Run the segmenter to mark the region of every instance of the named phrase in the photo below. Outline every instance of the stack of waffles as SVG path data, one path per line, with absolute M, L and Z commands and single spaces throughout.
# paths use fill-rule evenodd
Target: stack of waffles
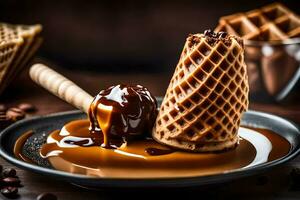
M 43 28 L 39 25 L 34 25 L 30 26 L 24 25 L 13 25 L 5 23 L 0 23 L 0 94 L 2 93 L 9 83 L 11 83 L 17 75 L 19 73 L 20 73 L 33 56 L 35 52 L 36 52 L 42 41 L 42 40 L 39 34 Z
M 188 37 L 174 74 L 171 80 L 164 98 L 152 133 L 154 139 L 159 142 L 177 148 L 197 152 L 220 151 L 234 147 L 239 143 L 238 130 L 243 112 L 247 110 L 248 106 L 248 95 L 249 89 L 246 68 L 244 61 L 244 52 L 242 40 L 225 32 L 215 33 L 211 31 L 207 31 L 203 34 L 195 34 Z
M 257 9 L 244 13 L 237 13 L 232 15 L 226 16 L 220 18 L 219 23 L 215 30 L 218 31 L 225 31 L 229 33 L 243 38 L 249 40 L 272 41 L 285 40 L 291 38 L 300 37 L 300 20 L 299 16 L 294 13 L 283 5 L 279 3 L 274 3 L 261 8 Z

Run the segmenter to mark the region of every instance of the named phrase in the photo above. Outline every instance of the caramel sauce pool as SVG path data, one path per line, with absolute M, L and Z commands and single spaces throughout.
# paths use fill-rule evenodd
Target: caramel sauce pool
M 55 169 L 73 173 L 83 174 L 93 176 L 112 178 L 112 177 L 125 178 L 142 178 L 165 177 L 178 177 L 197 176 L 221 173 L 240 168 L 247 167 L 255 158 L 257 154 L 256 149 L 250 142 L 245 139 L 241 139 L 240 143 L 236 149 L 217 153 L 192 153 L 180 151 L 175 151 L 150 139 L 140 140 L 122 144 L 118 149 L 113 149 L 101 148 L 96 142 L 92 140 L 89 130 L 89 120 L 76 120 L 65 125 L 61 131 L 58 130 L 53 132 L 48 136 L 47 143 L 43 145 L 40 152 L 41 156 L 48 159 L 51 164 Z M 268 156 L 267 161 L 271 161 L 282 157 L 290 151 L 290 143 L 282 137 L 268 130 L 262 129 L 253 129 L 268 139 L 272 145 Z M 15 147 L 15 154 L 18 158 L 28 162 L 20 153 L 25 141 L 31 134 L 25 134 L 17 140 Z

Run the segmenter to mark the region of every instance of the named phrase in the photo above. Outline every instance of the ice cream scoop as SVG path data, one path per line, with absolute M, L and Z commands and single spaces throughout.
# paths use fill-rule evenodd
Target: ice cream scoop
M 93 133 L 101 131 L 104 137 L 102 146 L 109 148 L 111 147 L 109 139 L 118 139 L 122 138 L 126 141 L 138 137 L 146 136 L 151 130 L 155 121 L 157 113 L 157 103 L 155 98 L 151 94 L 148 89 L 140 85 L 129 85 L 121 84 L 119 85 L 113 86 L 101 91 L 94 99 L 89 110 L 89 116 L 91 123 L 90 129 Z
M 128 85 L 122 84 L 110 87 L 104 90 L 100 91 L 98 95 L 94 98 L 79 87 L 74 83 L 43 64 L 35 64 L 30 69 L 30 77 L 37 83 L 55 95 L 87 113 L 90 119 L 90 130 L 91 134 L 99 139 L 99 136 L 103 138 L 101 147 L 110 148 L 116 147 L 112 143 L 123 141 L 127 141 L 139 137 L 144 137 L 149 133 L 150 133 L 156 118 L 157 112 L 157 103 L 155 99 L 148 89 L 140 85 Z

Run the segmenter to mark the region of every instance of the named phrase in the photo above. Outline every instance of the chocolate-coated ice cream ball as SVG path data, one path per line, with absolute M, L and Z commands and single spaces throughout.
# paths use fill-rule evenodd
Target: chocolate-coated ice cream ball
M 140 85 L 129 85 L 121 84 L 119 85 L 113 86 L 101 91 L 94 99 L 91 105 L 89 115 L 91 122 L 90 130 L 93 132 L 102 132 L 104 140 L 102 146 L 109 146 L 110 141 L 116 139 L 121 138 L 127 141 L 134 138 L 143 137 L 147 136 L 150 132 L 154 124 L 157 114 L 157 103 L 154 97 L 149 91 L 148 89 Z

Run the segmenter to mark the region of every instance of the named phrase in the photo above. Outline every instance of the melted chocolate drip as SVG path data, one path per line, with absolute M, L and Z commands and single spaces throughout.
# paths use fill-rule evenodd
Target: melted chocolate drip
M 226 44 L 228 47 L 231 43 L 231 41 L 229 36 L 227 32 L 222 32 L 224 31 L 219 32 L 215 32 L 210 30 L 210 29 L 204 31 L 204 36 L 205 36 L 208 43 L 213 46 L 219 41 L 223 41 L 225 45 Z
M 147 153 L 152 156 L 157 156 L 170 154 L 174 152 L 175 152 L 175 150 L 169 149 L 164 149 L 154 148 L 148 147 L 150 148 L 146 148 L 145 151 Z
M 94 137 L 94 138 L 102 141 L 101 146 L 105 148 L 114 148 L 115 145 L 111 145 L 111 141 L 117 141 L 122 142 L 137 138 L 138 137 L 146 137 L 153 127 L 157 113 L 157 101 L 145 87 L 138 85 L 129 85 L 119 84 L 121 85 L 112 86 L 105 90 L 102 90 L 94 99 L 89 110 L 90 126 L 90 132 Z
M 240 45 L 243 49 L 243 40 L 240 38 L 236 36 L 232 35 L 230 35 L 226 32 L 220 31 L 222 32 L 215 32 L 209 29 L 207 30 L 205 30 L 202 36 L 199 36 L 199 34 L 190 34 L 188 38 L 188 39 L 190 43 L 190 47 L 192 47 L 196 45 L 200 42 L 200 38 L 204 36 L 206 40 L 208 44 L 209 44 L 212 46 L 216 45 L 219 41 L 222 41 L 226 46 L 230 46 L 232 41 L 231 42 L 231 38 L 234 38 Z
M 65 143 L 68 144 L 82 146 L 92 146 L 94 145 L 89 145 L 89 140 L 84 138 L 81 140 L 76 141 L 70 140 L 66 140 Z
M 64 141 L 65 144 L 75 145 L 83 147 L 100 146 L 103 144 L 103 137 L 95 137 L 87 138 L 83 137 L 79 137 L 77 138 L 71 138 L 67 140 Z M 122 140 L 112 139 L 113 140 L 109 140 L 109 143 L 108 148 L 115 149 L 121 147 L 121 146 L 123 143 L 123 141 Z

